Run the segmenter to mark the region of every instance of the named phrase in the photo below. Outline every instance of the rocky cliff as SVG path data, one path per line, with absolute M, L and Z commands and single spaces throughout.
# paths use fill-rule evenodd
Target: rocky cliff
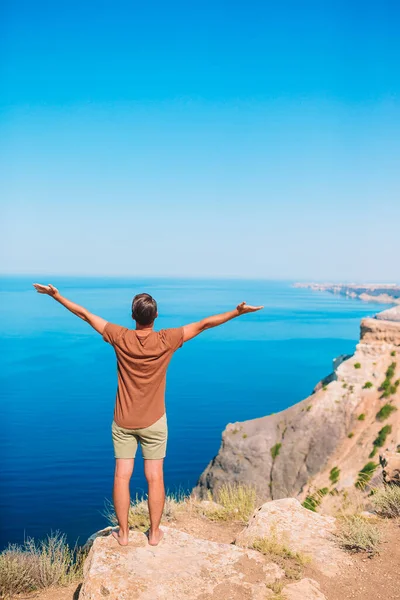
M 400 322 L 396 321 L 398 307 L 393 313 L 385 310 L 384 318 L 364 319 L 361 323 L 361 336 L 354 355 L 336 361 L 334 373 L 324 379 L 311 396 L 278 414 L 247 421 L 228 424 L 222 435 L 222 443 L 219 451 L 200 477 L 194 492 L 200 498 L 207 497 L 207 489 L 215 493 L 224 482 L 240 482 L 254 485 L 263 499 L 277 499 L 289 496 L 302 498 L 316 490 L 352 486 L 361 479 L 366 482 L 373 474 L 375 466 L 363 471 L 367 464 L 377 465 L 381 450 L 396 452 L 400 443 L 400 384 Z

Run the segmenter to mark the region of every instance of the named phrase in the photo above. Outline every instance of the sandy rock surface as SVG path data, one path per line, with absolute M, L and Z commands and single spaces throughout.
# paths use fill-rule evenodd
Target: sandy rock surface
M 334 537 L 336 527 L 334 518 L 318 514 L 306 509 L 294 498 L 285 499 L 268 502 L 255 511 L 246 528 L 237 536 L 235 543 L 241 546 L 251 546 L 255 538 L 275 538 L 278 542 L 287 547 L 292 551 L 300 552 L 310 558 L 314 567 L 327 576 L 333 576 L 340 572 L 341 566 L 350 562 L 348 556 L 337 547 Z
M 145 534 L 135 531 L 130 531 L 129 546 L 121 548 L 112 536 L 95 538 L 85 565 L 83 586 L 79 596 L 80 600 L 170 600 L 265 600 L 269 591 L 265 586 L 283 578 L 284 572 L 275 564 L 267 561 L 262 554 L 252 550 L 241 548 L 232 544 L 224 544 L 196 538 L 180 531 L 163 526 L 164 537 L 157 547 L 150 546 Z
M 308 578 L 306 578 L 298 582 L 285 586 L 282 591 L 282 595 L 285 599 L 290 600 L 327 600 L 325 595 L 321 592 L 319 584 L 315 581 Z
M 391 308 L 383 311 L 377 314 L 376 317 L 378 320 L 399 321 L 400 321 L 400 305 Z

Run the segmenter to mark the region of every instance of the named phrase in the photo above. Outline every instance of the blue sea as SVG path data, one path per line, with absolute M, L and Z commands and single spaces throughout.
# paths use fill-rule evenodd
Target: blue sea
M 89 535 L 107 524 L 103 514 L 106 500 L 111 500 L 114 461 L 111 438 L 111 427 L 116 389 L 116 363 L 114 351 L 92 328 L 49 297 L 38 294 L 32 286 L 33 282 L 54 283 L 62 294 L 108 320 L 131 328 L 130 301 L 137 292 L 148 291 L 158 300 L 159 309 L 157 328 L 176 327 L 233 308 L 241 301 L 265 306 L 263 311 L 238 318 L 187 343 L 174 355 L 168 372 L 166 402 L 169 427 L 169 438 L 165 463 L 165 481 L 168 491 L 189 491 L 220 447 L 221 433 L 227 423 L 259 417 L 282 410 L 309 395 L 317 382 L 331 371 L 332 361 L 339 354 L 352 353 L 358 340 L 360 319 L 387 307 L 291 286 L 291 282 L 232 280 L 16 276 L 0 278 L 1 336 L 2 360 L 0 410 L 2 433 L 0 440 L 1 474 L 0 492 L 1 548 L 30 536 L 39 538 L 57 529 L 67 534 L 70 543 L 83 543 Z M 146 493 L 142 459 L 139 453 L 131 485 L 132 495 Z

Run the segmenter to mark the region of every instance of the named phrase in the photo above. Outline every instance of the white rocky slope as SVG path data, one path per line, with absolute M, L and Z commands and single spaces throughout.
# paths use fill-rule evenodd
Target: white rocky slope
M 304 497 L 309 490 L 329 487 L 332 483 L 329 477 L 332 467 L 340 470 L 339 480 L 334 482 L 338 487 L 353 486 L 362 468 L 371 461 L 369 457 L 374 448 L 374 443 L 383 427 L 389 425 L 391 433 L 387 433 L 382 446 L 377 448 L 375 463 L 377 463 L 380 450 L 396 451 L 400 442 L 400 410 L 394 410 L 387 419 L 380 421 L 376 416 L 383 405 L 390 404 L 395 409 L 400 409 L 400 384 L 388 398 L 382 398 L 381 387 L 390 364 L 395 363 L 391 386 L 400 378 L 400 322 L 380 319 L 364 319 L 361 323 L 361 336 L 354 355 L 341 362 L 337 361 L 338 365 L 334 374 L 326 379 L 313 394 L 301 402 L 277 414 L 247 421 L 228 424 L 222 435 L 222 442 L 220 450 L 200 477 L 194 492 L 200 498 L 207 497 L 207 489 L 215 493 L 224 482 L 254 484 L 262 498 Z

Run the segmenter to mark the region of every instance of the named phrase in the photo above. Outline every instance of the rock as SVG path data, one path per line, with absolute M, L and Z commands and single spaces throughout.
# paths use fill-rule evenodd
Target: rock
M 341 364 L 351 358 L 352 355 L 347 354 L 343 354 L 333 359 L 333 371 L 329 375 L 325 377 L 320 381 L 317 384 L 314 388 L 313 392 L 315 393 L 326 387 L 330 383 L 337 380 L 337 370 Z
M 395 306 L 395 307 L 385 310 L 381 312 L 376 315 L 376 319 L 381 320 L 396 321 L 400 321 L 400 306 Z
M 285 599 L 290 600 L 327 600 L 325 595 L 321 592 L 319 584 L 315 581 L 309 578 L 305 578 L 295 583 L 290 584 L 284 587 L 282 591 L 282 595 Z
M 385 452 L 380 454 L 379 458 L 380 464 L 382 468 L 382 476 L 385 483 L 391 485 L 400 485 L 400 452 Z
M 344 564 L 348 564 L 350 560 L 335 544 L 334 534 L 336 527 L 335 518 L 321 515 L 306 509 L 293 497 L 265 503 L 253 513 L 247 526 L 240 532 L 235 541 L 237 545 L 250 547 L 255 539 L 264 537 L 268 538 L 275 537 L 283 545 L 295 552 L 299 552 L 311 558 L 313 566 L 327 576 L 337 575 Z
M 232 544 L 217 543 L 195 538 L 188 534 L 169 527 L 161 526 L 165 536 L 157 547 L 149 546 L 146 534 L 132 530 L 129 535 L 129 545 L 121 548 L 112 536 L 95 538 L 84 567 L 84 579 L 79 600 L 217 600 L 264 600 L 267 595 L 266 586 L 284 577 L 284 572 L 275 564 L 270 562 L 257 551 L 241 548 Z
M 396 346 L 400 346 L 400 322 L 396 322 L 394 319 L 388 320 L 381 320 L 370 318 L 366 318 L 361 321 L 361 338 L 364 343 L 380 344 L 384 343 Z M 384 313 L 378 313 L 381 315 Z
M 92 546 L 94 541 L 97 537 L 100 537 L 109 536 L 113 529 L 118 529 L 118 527 L 114 528 L 110 526 L 96 532 L 89 537 L 86 542 L 82 548 L 83 552 L 88 552 Z
M 366 519 L 377 519 L 377 515 L 369 511 L 365 510 L 360 512 L 360 516 L 365 518 Z

